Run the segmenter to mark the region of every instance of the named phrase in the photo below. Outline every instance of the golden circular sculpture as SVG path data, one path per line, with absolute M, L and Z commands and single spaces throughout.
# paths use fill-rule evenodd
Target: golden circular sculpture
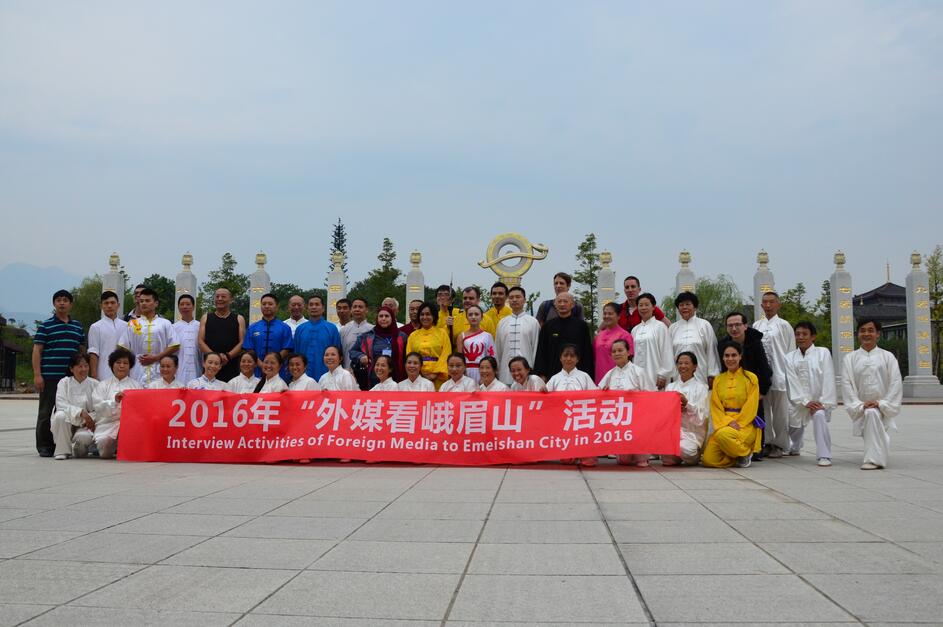
M 517 233 L 505 233 L 495 237 L 488 246 L 486 253 L 486 259 L 477 263 L 480 267 L 494 271 L 499 277 L 520 279 L 531 267 L 534 261 L 538 261 L 546 258 L 549 249 L 541 244 L 532 244 L 527 238 Z M 516 250 L 505 253 L 500 252 L 507 247 L 517 248 Z M 512 264 L 505 263 L 514 259 L 518 261 Z

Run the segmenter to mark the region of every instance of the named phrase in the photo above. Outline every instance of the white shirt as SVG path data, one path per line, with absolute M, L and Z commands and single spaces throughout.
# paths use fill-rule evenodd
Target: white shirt
M 159 369 L 159 361 L 143 367 L 137 357 L 146 354 L 156 355 L 171 347 L 179 345 L 172 323 L 166 319 L 156 315 L 150 320 L 142 316 L 128 322 L 119 339 L 118 346 L 126 348 L 135 356 L 134 363 L 129 374 L 145 388 L 149 387 L 150 383 L 160 378 Z
M 202 373 L 202 361 L 198 343 L 200 324 L 199 320 L 195 319 L 188 322 L 180 319 L 172 324 L 180 347 L 177 354 L 178 358 L 178 370 L 177 377 L 183 381 L 189 381 L 198 378 Z
M 510 388 L 511 391 L 521 391 L 542 392 L 547 391 L 546 383 L 537 375 L 529 375 L 526 382 L 523 386 L 515 380 L 511 383 Z
M 321 389 L 317 381 L 310 377 L 305 373 L 303 372 L 300 377 L 289 382 L 288 386 L 288 390 L 293 391 L 317 391 Z
M 296 328 L 302 324 L 308 322 L 307 318 L 302 318 L 298 320 L 294 320 L 293 318 L 289 317 L 283 321 L 290 327 L 293 338 L 295 333 Z
M 96 425 L 104 425 L 119 422 L 121 411 L 121 404 L 115 400 L 116 394 L 130 389 L 141 389 L 142 385 L 130 376 L 128 376 L 120 380 L 112 377 L 97 384 L 93 392 L 92 400 L 94 413 L 92 414 Z
M 902 381 L 897 359 L 893 354 L 876 346 L 869 352 L 860 348 L 845 356 L 842 369 L 842 386 L 843 402 L 846 410 L 853 420 L 853 433 L 857 436 L 862 435 L 864 420 L 864 402 L 877 400 L 885 428 L 896 430 L 896 425 L 893 419 L 900 411 L 902 399 Z
M 75 426 L 83 426 L 84 422 L 80 416 L 83 410 L 91 415 L 93 411 L 93 394 L 98 382 L 90 377 L 86 377 L 82 382 L 78 382 L 74 377 L 69 376 L 60 380 L 57 386 L 55 406 L 55 411 L 64 413 L 69 423 Z
M 599 389 L 605 390 L 644 391 L 657 391 L 655 379 L 647 372 L 630 361 L 623 367 L 615 366 L 608 372 L 604 376 L 599 385 Z
M 478 390 L 478 385 L 475 381 L 468 377 L 463 375 L 461 379 L 457 382 L 450 378 L 440 386 L 439 392 L 473 392 Z
M 837 404 L 834 369 L 831 352 L 827 349 L 811 345 L 804 354 L 798 348 L 785 356 L 785 370 L 788 398 L 790 405 L 790 427 L 798 427 L 808 423 L 812 416 L 806 404 L 819 401 L 827 410 L 833 409 Z
M 176 378 L 173 379 L 171 383 L 167 383 L 162 377 L 151 383 L 148 389 L 181 389 L 185 387 L 183 383 Z
M 397 384 L 398 390 L 402 391 L 425 392 L 435 392 L 435 387 L 433 383 L 420 375 L 416 379 L 415 381 L 410 381 L 408 377 Z
M 242 394 L 253 393 L 259 381 L 259 378 L 254 376 L 247 377 L 240 372 L 239 374 L 226 383 L 226 390 L 235 393 Z
M 211 380 L 204 375 L 201 376 L 188 382 L 187 389 L 197 390 L 220 391 L 226 390 L 227 383 L 215 378 Z
M 266 380 L 259 392 L 260 393 L 274 393 L 288 391 L 288 386 L 280 376 L 277 374 L 271 378 Z
M 669 334 L 671 341 L 673 355 L 675 359 L 681 352 L 688 351 L 692 352 L 697 358 L 697 367 L 694 373 L 694 377 L 706 384 L 709 377 L 717 376 L 720 372 L 716 335 L 712 326 L 708 321 L 700 318 L 695 313 L 688 321 L 680 317 L 669 328 Z
M 322 390 L 339 391 L 358 391 L 360 388 L 352 374 L 348 371 L 339 366 L 333 371 L 329 371 L 322 375 L 318 382 Z
M 501 392 L 509 390 L 508 386 L 503 383 L 499 379 L 495 378 L 490 385 L 486 386 L 484 384 L 480 384 L 479 387 L 480 391 L 489 392 Z
M 100 319 L 90 326 L 88 333 L 88 347 L 87 352 L 98 356 L 97 372 L 89 374 L 100 381 L 106 380 L 112 376 L 111 369 L 108 364 L 108 358 L 117 347 L 118 341 L 126 328 L 128 323 L 119 317 L 111 319 L 103 314 Z
M 771 390 L 780 391 L 786 391 L 785 371 L 786 373 L 785 356 L 796 349 L 795 336 L 791 325 L 776 314 L 771 318 L 762 318 L 753 323 L 753 328 L 763 333 L 762 343 L 768 360 L 772 369 Z
M 388 377 L 385 381 L 378 383 L 371 388 L 370 391 L 398 391 L 399 389 L 398 384 L 391 378 L 393 377 Z
M 684 382 L 679 379 L 670 383 L 666 387 L 666 391 L 674 391 L 683 394 L 687 400 L 687 404 L 681 415 L 682 440 L 688 439 L 696 442 L 698 447 L 702 445 L 706 436 L 707 426 L 710 415 L 709 404 L 709 397 L 710 393 L 706 384 L 700 381 L 696 377 L 692 377 L 688 381 Z
M 596 390 L 597 388 L 591 376 L 575 367 L 573 370 L 569 372 L 562 370 L 556 374 L 548 381 L 546 386 L 548 391 L 567 391 Z
M 533 366 L 536 354 L 538 338 L 540 330 L 540 323 L 532 316 L 524 312 L 520 314 L 512 314 L 501 319 L 495 332 L 496 354 L 498 365 L 498 379 L 508 385 L 513 383 L 508 364 L 511 358 L 518 356 L 526 357 L 529 365 Z
M 640 322 L 631 331 L 633 337 L 635 354 L 634 363 L 648 372 L 656 382 L 659 377 L 667 380 L 671 375 L 674 365 L 671 342 L 667 325 L 653 317 L 646 321 Z
M 365 320 L 359 323 L 353 320 L 340 327 L 339 331 L 343 348 L 343 365 L 345 369 L 350 369 L 350 352 L 357 340 L 360 334 L 373 330 L 374 326 Z

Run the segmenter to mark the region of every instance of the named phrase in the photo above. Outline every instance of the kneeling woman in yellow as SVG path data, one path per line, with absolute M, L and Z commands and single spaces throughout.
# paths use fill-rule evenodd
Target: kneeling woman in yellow
M 742 348 L 737 344 L 730 342 L 721 347 L 725 370 L 714 380 L 711 397 L 711 416 L 713 432 L 708 440 L 702 455 L 702 465 L 710 467 L 729 467 L 735 465 L 746 468 L 750 465 L 752 453 L 761 449 L 761 431 L 755 423 L 759 401 L 759 388 L 757 376 L 741 367 Z

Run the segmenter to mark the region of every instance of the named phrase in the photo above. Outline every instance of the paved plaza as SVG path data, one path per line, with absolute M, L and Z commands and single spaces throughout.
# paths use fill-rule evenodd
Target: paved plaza
M 839 624 L 897 625 L 943 623 L 943 406 L 905 406 L 892 445 L 891 467 L 883 471 L 859 471 L 861 441 L 850 436 L 850 421 L 840 408 L 832 419 L 836 465 L 819 469 L 810 450 L 798 458 L 765 461 L 743 470 L 677 468 L 621 469 L 608 463 L 586 471 L 551 463 L 519 467 L 459 468 L 395 464 L 207 465 L 39 459 L 32 444 L 36 401 L 0 400 L 0 625 L 349 625 L 616 624 L 620 625 Z

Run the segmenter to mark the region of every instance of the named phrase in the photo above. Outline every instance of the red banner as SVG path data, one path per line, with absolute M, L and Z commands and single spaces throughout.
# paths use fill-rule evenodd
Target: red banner
M 675 392 L 618 392 L 604 391 L 537 393 L 288 392 L 273 394 L 247 394 L 186 390 L 129 390 L 124 396 L 120 426 L 118 459 L 133 461 L 218 462 L 272 462 L 286 460 L 330 458 L 460 465 L 516 464 L 564 458 L 641 453 L 679 455 L 680 434 L 680 398 Z

